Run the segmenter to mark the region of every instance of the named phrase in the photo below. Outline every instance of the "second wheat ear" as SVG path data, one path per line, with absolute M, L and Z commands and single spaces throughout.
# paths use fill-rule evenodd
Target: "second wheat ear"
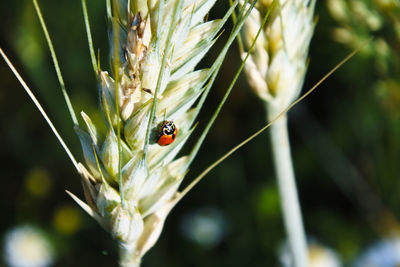
M 315 0 L 298 1 L 294 0 L 276 0 L 258 2 L 242 30 L 240 42 L 244 42 L 240 46 L 242 59 L 247 58 L 245 69 L 250 86 L 256 94 L 263 102 L 267 113 L 266 120 L 270 121 L 278 117 L 281 111 L 290 105 L 300 94 L 307 67 L 308 48 L 314 29 L 314 14 Z M 270 135 L 274 165 L 276 174 L 284 223 L 294 267 L 308 267 L 308 258 L 306 238 L 291 156 L 287 124 L 287 116 L 283 113 L 271 126 L 271 131 Z M 250 53 L 246 51 L 254 42 L 254 47 Z M 267 20 L 266 13 L 270 13 Z

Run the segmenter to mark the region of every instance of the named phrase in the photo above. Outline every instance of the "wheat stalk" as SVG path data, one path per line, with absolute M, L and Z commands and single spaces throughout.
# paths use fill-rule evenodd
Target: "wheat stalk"
M 243 59 L 249 54 L 245 51 L 255 40 L 255 45 L 246 62 L 245 68 L 248 80 L 252 89 L 264 103 L 267 113 L 267 121 L 271 120 L 298 97 L 302 87 L 307 65 L 306 61 L 310 42 L 314 27 L 313 17 L 315 1 L 283 0 L 265 0 L 257 3 L 243 29 L 241 55 Z M 282 207 L 285 226 L 295 266 L 307 267 L 307 248 L 300 207 L 291 157 L 287 126 L 287 118 L 284 114 L 271 127 L 271 142 Z M 266 20 L 262 18 L 267 18 L 268 12 L 272 12 Z

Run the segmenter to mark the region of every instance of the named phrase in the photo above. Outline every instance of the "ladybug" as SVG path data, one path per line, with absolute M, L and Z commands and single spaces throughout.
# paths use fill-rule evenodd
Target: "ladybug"
M 178 130 L 173 121 L 169 121 L 165 120 L 160 128 L 158 137 L 157 142 L 160 146 L 165 146 L 170 144 L 175 140 L 177 133 Z

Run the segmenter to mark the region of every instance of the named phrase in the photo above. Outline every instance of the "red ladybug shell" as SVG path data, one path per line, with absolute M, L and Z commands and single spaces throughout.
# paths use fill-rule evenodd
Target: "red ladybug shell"
M 170 144 L 175 140 L 177 133 L 177 128 L 174 123 L 173 121 L 164 121 L 161 127 L 160 128 L 159 134 L 157 142 L 160 146 L 165 146 Z

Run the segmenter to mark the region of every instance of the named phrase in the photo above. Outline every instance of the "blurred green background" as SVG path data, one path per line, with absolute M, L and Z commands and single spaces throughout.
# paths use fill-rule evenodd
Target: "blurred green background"
M 292 151 L 306 231 L 310 240 L 334 250 L 345 266 L 352 266 L 368 248 L 387 238 L 396 239 L 399 230 L 400 202 L 400 10 L 398 1 L 337 1 L 318 1 L 316 12 L 318 21 L 310 50 L 310 62 L 304 88 L 308 89 L 350 52 L 370 37 L 375 37 L 366 47 L 322 84 L 319 89 L 291 111 L 289 116 Z M 117 266 L 117 246 L 105 232 L 67 196 L 66 189 L 83 198 L 80 178 L 70 161 L 45 122 L 4 62 L 0 62 L 0 156 L 1 176 L 0 199 L 1 207 L 0 234 L 2 239 L 0 266 L 6 266 L 5 257 L 7 233 L 16 227 L 30 225 L 42 231 L 53 248 L 53 266 Z M 279 256 L 285 237 L 274 175 L 267 131 L 233 155 L 208 175 L 170 214 L 158 244 L 144 257 L 143 266 L 280 266 Z M 37 96 L 77 158 L 82 160 L 81 149 L 61 94 L 47 46 L 31 1 L 23 0 L 15 1 L 3 0 L 0 10 L 0 47 L 5 51 Z M 59 59 L 66 84 L 76 111 L 83 110 L 92 117 L 96 117 L 97 101 L 97 87 L 90 61 L 80 1 L 61 0 L 57 1 L 41 0 L 40 4 Z M 254 96 L 242 75 L 186 178 L 187 183 L 229 149 L 266 124 L 262 103 Z M 207 122 L 241 63 L 235 44 L 228 55 L 201 115 L 198 119 L 199 125 L 188 148 Z M 108 69 L 108 40 L 105 13 L 105 4 L 101 1 L 87 1 L 95 47 L 100 50 L 103 69 Z M 209 66 L 220 50 L 232 25 L 227 25 L 226 30 L 200 67 Z M 227 8 L 225 1 L 219 1 L 210 14 L 210 19 L 222 16 Z

